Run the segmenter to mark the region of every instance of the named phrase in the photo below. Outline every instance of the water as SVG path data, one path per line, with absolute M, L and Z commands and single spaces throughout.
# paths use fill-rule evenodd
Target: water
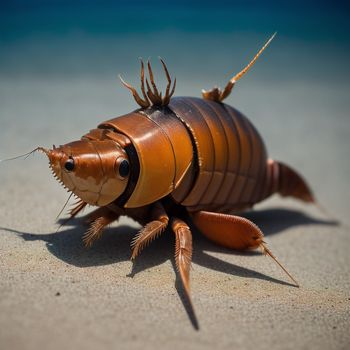
M 0 4 L 0 159 L 29 151 L 39 145 L 48 146 L 76 139 L 103 120 L 128 112 L 137 107 L 129 93 L 117 80 L 118 73 L 138 88 L 139 82 L 139 57 L 152 58 L 157 81 L 164 90 L 165 78 L 156 57 L 161 56 L 167 63 L 171 74 L 178 79 L 176 95 L 200 96 L 201 88 L 209 89 L 215 84 L 223 86 L 230 77 L 244 67 L 273 32 L 278 31 L 277 36 L 250 72 L 237 84 L 227 102 L 242 110 L 253 122 L 261 132 L 273 157 L 284 160 L 301 169 L 321 199 L 346 218 L 350 199 L 350 192 L 347 182 L 350 177 L 350 166 L 347 160 L 350 148 L 349 85 L 350 78 L 349 5 L 333 5 L 327 2 L 310 2 L 306 5 L 297 0 L 285 6 L 276 1 L 254 2 L 205 1 L 197 2 L 125 1 L 121 2 L 103 1 L 75 1 L 73 5 L 68 1 L 16 1 Z

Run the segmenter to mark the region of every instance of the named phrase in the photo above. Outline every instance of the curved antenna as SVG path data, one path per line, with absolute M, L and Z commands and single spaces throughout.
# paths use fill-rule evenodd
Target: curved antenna
M 42 147 L 38 147 L 33 150 L 22 155 L 17 156 L 5 159 L 0 159 L 0 162 L 2 162 L 14 160 L 24 157 L 24 159 L 26 159 L 32 154 L 38 151 L 40 151 L 48 155 L 49 151 Z
M 259 51 L 244 69 L 235 75 L 230 81 L 233 83 L 237 82 L 238 80 L 242 78 L 244 74 L 246 74 L 253 65 L 254 65 L 258 58 L 271 42 L 274 38 L 276 36 L 277 32 L 275 32 L 270 38 Z
M 202 90 L 202 94 L 204 99 L 213 100 L 219 102 L 223 101 L 231 92 L 236 82 L 244 76 L 250 69 L 255 63 L 259 57 L 271 42 L 274 38 L 276 36 L 277 32 L 275 32 L 263 46 L 259 51 L 243 70 L 242 70 L 230 79 L 229 81 L 223 90 L 219 89 L 220 88 L 215 87 L 211 90 L 207 91 L 206 90 Z

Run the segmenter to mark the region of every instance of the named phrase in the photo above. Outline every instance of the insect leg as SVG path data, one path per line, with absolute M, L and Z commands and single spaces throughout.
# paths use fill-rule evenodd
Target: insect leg
M 162 205 L 157 201 L 152 209 L 151 216 L 156 219 L 146 224 L 134 238 L 131 243 L 132 250 L 132 254 L 131 259 L 135 259 L 142 249 L 165 230 L 168 224 L 169 218 L 166 213 Z
M 278 262 L 276 258 L 266 246 L 266 244 L 263 240 L 264 236 L 260 229 L 252 222 L 245 218 L 237 216 L 210 212 L 201 211 L 192 214 L 193 221 L 197 228 L 209 239 L 222 246 L 238 250 L 252 249 L 261 248 L 263 253 L 270 256 L 284 271 L 294 283 L 298 286 L 297 282 L 283 266 Z
M 191 304 L 190 291 L 190 286 L 189 277 L 192 258 L 192 235 L 190 230 L 186 223 L 179 219 L 174 218 L 172 222 L 172 229 L 175 234 L 176 238 L 175 255 L 175 260 L 177 268 L 181 278 L 182 283 L 188 299 Z
M 101 208 L 101 209 L 105 209 L 104 214 L 94 219 L 91 224 L 88 230 L 84 235 L 83 237 L 83 241 L 86 247 L 91 247 L 94 242 L 95 241 L 99 238 L 101 237 L 104 228 L 119 218 L 119 215 L 105 208 Z
M 87 203 L 79 199 L 74 205 L 70 211 L 69 210 L 70 218 L 74 218 L 78 213 L 84 209 L 87 204 Z

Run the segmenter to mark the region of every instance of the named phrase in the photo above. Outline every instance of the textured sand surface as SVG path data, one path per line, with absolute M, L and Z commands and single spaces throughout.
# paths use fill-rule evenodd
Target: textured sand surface
M 346 76 L 340 80 L 337 68 L 326 85 L 319 76 L 289 75 L 266 81 L 266 77 L 288 63 L 279 56 L 279 68 L 272 61 L 264 60 L 266 74 L 253 76 L 237 87 L 227 102 L 242 110 L 260 130 L 272 157 L 283 160 L 301 171 L 309 181 L 320 201 L 341 223 L 337 224 L 316 208 L 276 197 L 263 203 L 246 215 L 261 227 L 272 250 L 301 284 L 300 289 L 290 285 L 288 279 L 272 261 L 258 252 L 238 253 L 219 248 L 195 232 L 193 264 L 191 275 L 192 293 L 199 329 L 185 301 L 174 270 L 174 238 L 169 231 L 143 251 L 133 268 L 130 260 L 130 240 L 139 227 L 127 218 L 108 229 L 101 240 L 88 250 L 84 249 L 81 239 L 84 230 L 79 219 L 58 230 L 54 220 L 66 199 L 66 192 L 53 180 L 43 155 L 31 156 L 27 159 L 0 163 L 0 349 L 97 349 L 156 349 L 348 349 L 350 344 L 349 201 L 349 102 Z M 2 78 L 0 82 L 0 157 L 19 154 L 41 145 L 61 144 L 77 138 L 100 121 L 136 108 L 129 94 L 118 86 L 113 75 L 109 80 L 92 76 L 37 77 L 33 75 Z M 170 70 L 176 70 L 179 83 L 176 95 L 199 95 L 200 88 L 222 79 L 224 73 L 218 66 L 207 81 L 200 80 L 202 66 L 193 68 L 193 77 L 173 59 Z M 308 62 L 312 71 L 311 56 L 299 52 L 301 63 Z M 322 61 L 316 71 L 321 74 L 328 62 Z M 129 79 L 137 82 L 137 71 Z M 339 71 L 344 62 L 339 60 Z M 125 70 L 117 61 L 118 69 Z

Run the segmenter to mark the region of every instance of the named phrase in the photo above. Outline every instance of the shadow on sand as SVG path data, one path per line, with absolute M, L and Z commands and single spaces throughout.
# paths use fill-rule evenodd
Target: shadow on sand
M 82 236 L 87 228 L 82 219 L 77 218 L 70 221 L 57 232 L 45 234 L 35 234 L 13 230 L 8 228 L 0 228 L 4 230 L 18 234 L 26 241 L 41 240 L 45 242 L 49 251 L 60 260 L 78 267 L 100 266 L 129 260 L 131 254 L 130 243 L 137 229 L 125 225 L 106 229 L 101 239 L 95 243 L 91 249 L 86 249 L 82 242 Z M 287 282 L 271 277 L 259 272 L 223 261 L 205 252 L 219 252 L 243 255 L 257 255 L 262 254 L 257 251 L 239 252 L 230 250 L 217 246 L 202 235 L 192 226 L 194 252 L 192 261 L 196 264 L 224 273 L 240 277 L 260 279 L 289 286 L 296 286 Z M 303 225 L 338 225 L 337 221 L 326 221 L 312 218 L 298 211 L 286 209 L 270 209 L 266 210 L 248 212 L 243 215 L 258 225 L 266 236 L 282 233 L 286 228 Z M 167 230 L 147 248 L 141 254 L 133 265 L 131 273 L 127 276 L 132 277 L 138 273 L 161 264 L 170 259 L 175 270 L 174 248 L 175 244 L 174 236 L 171 231 Z M 195 329 L 199 329 L 198 323 L 195 314 L 186 298 L 178 276 L 175 283 L 177 291 L 192 324 Z M 64 224 L 64 220 L 58 223 Z

